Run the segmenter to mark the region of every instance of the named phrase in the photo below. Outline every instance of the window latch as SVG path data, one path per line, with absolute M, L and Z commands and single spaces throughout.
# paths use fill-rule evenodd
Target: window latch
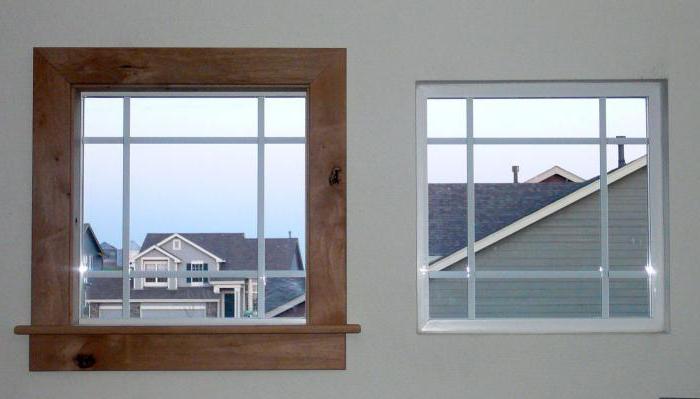
M 332 185 L 336 185 L 340 183 L 340 179 L 339 175 L 341 171 L 341 168 L 337 167 L 333 167 L 330 174 L 329 179 L 329 185 L 334 186 Z

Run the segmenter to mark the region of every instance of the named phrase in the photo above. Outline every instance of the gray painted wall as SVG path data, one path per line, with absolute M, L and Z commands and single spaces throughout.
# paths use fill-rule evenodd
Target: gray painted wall
M 598 271 L 600 265 L 600 195 L 595 193 L 478 252 L 476 258 L 476 270 Z M 535 279 L 479 279 L 476 285 L 476 315 L 481 318 L 522 317 L 601 317 L 601 280 Z M 610 264 L 612 270 L 644 271 L 648 244 L 648 219 L 646 195 L 647 179 L 645 167 L 608 186 L 609 206 Z M 645 279 L 615 280 L 610 289 L 611 316 L 647 317 L 649 313 L 649 292 Z M 460 294 L 451 298 L 442 298 L 455 295 L 456 281 L 437 279 L 430 284 L 431 314 L 441 318 L 464 317 L 467 305 L 466 297 Z M 446 270 L 463 270 L 465 262 L 461 261 Z
M 427 2 L 311 0 L 306 2 L 213 0 L 168 2 L 146 0 L 37 2 L 0 0 L 0 240 L 0 269 L 8 278 L 0 278 L 0 385 L 3 399 L 150 398 L 227 398 L 233 395 L 248 398 L 333 398 L 546 399 L 700 397 L 700 297 L 697 292 L 700 279 L 698 233 L 700 229 L 700 168 L 698 161 L 700 114 L 700 3 L 692 1 L 584 1 L 572 0 L 492 1 L 448 0 Z M 174 372 L 28 373 L 27 368 L 28 338 L 12 335 L 12 326 L 30 321 L 32 45 L 111 46 L 307 46 L 348 48 L 348 165 L 348 321 L 362 323 L 364 332 L 347 338 L 347 371 L 231 372 Z M 623 79 L 669 78 L 671 331 L 664 334 L 491 335 L 416 335 L 416 262 L 415 81 L 441 79 Z

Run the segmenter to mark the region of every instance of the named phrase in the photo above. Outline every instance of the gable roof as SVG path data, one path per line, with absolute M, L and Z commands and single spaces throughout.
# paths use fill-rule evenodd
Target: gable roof
M 560 184 L 569 185 L 576 188 L 565 195 L 560 195 L 553 200 L 538 209 L 528 212 L 513 212 L 523 214 L 523 216 L 508 224 L 495 228 L 500 223 L 493 223 L 487 220 L 480 221 L 480 214 L 476 213 L 477 225 L 490 225 L 490 229 L 477 230 L 475 241 L 475 251 L 477 252 L 576 202 L 598 191 L 600 187 L 599 177 L 583 183 L 559 183 L 537 184 L 526 183 L 522 184 L 511 184 L 515 186 L 520 185 L 543 186 L 560 185 Z M 611 184 L 647 166 L 647 156 L 643 156 L 623 166 L 608 172 L 606 181 Z M 443 257 L 431 263 L 429 269 L 433 271 L 441 270 L 467 257 L 466 238 L 466 226 L 464 230 L 464 245 L 450 254 L 442 255 L 430 255 Z M 475 184 L 475 196 L 480 202 L 480 198 L 476 192 L 478 184 Z M 490 202 L 486 209 L 495 206 Z M 502 203 L 497 199 L 491 199 L 497 203 Z M 431 233 L 430 242 L 432 243 L 433 238 Z M 466 225 L 466 216 L 463 220 Z
M 579 183 L 584 181 L 584 179 L 577 175 L 559 166 L 555 165 L 549 169 L 525 181 L 525 183 L 538 183 L 546 181 L 551 178 L 555 176 L 559 176 L 564 179 L 575 183 Z
M 257 238 L 247 238 L 241 233 L 177 233 L 182 237 L 205 249 L 223 260 L 220 270 L 257 270 Z M 297 238 L 267 238 L 265 242 L 266 250 L 266 270 L 290 270 L 295 259 L 299 252 Z M 158 244 L 175 234 L 173 233 L 147 233 L 142 247 L 146 248 Z
M 181 263 L 181 260 L 175 256 L 169 253 L 160 247 L 155 245 L 152 245 L 134 257 L 134 259 L 140 258 L 153 250 L 154 250 L 164 255 L 173 260 L 177 263 Z

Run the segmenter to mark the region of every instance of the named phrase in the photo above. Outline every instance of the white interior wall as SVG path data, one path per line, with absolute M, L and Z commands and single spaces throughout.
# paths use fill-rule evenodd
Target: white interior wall
M 0 0 L 0 271 L 0 398 L 190 398 L 194 397 L 325 398 L 657 398 L 661 396 L 700 396 L 700 266 L 700 247 L 696 242 L 700 225 L 700 169 L 697 152 L 700 147 L 700 3 L 689 1 L 416 1 L 223 1 L 43 1 Z M 32 46 L 83 46 L 348 47 L 348 321 L 362 323 L 363 334 L 349 336 L 347 371 L 301 372 L 164 372 L 28 373 L 27 368 L 27 337 L 12 335 L 12 326 L 30 321 L 30 277 Z M 519 335 L 472 335 L 422 336 L 416 334 L 415 254 L 415 190 L 414 88 L 416 80 L 635 79 L 668 77 L 670 101 L 671 331 L 665 334 Z

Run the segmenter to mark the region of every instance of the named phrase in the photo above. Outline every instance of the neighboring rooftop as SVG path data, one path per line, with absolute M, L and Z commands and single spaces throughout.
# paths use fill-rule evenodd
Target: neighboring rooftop
M 247 238 L 241 233 L 179 233 L 180 235 L 224 260 L 221 270 L 257 270 L 257 238 Z M 297 238 L 267 238 L 265 242 L 266 270 L 292 270 L 294 261 L 301 258 Z M 145 250 L 175 234 L 173 233 L 147 233 L 141 248 Z M 298 265 L 297 269 L 303 269 L 303 265 Z
M 545 184 L 521 183 L 476 183 L 474 187 L 476 203 L 475 216 L 476 241 L 530 214 L 588 184 L 587 182 L 578 183 L 568 182 L 560 183 L 552 182 Z M 466 184 L 458 183 L 454 184 L 429 184 L 429 256 L 443 257 L 466 247 L 467 243 L 467 195 Z

